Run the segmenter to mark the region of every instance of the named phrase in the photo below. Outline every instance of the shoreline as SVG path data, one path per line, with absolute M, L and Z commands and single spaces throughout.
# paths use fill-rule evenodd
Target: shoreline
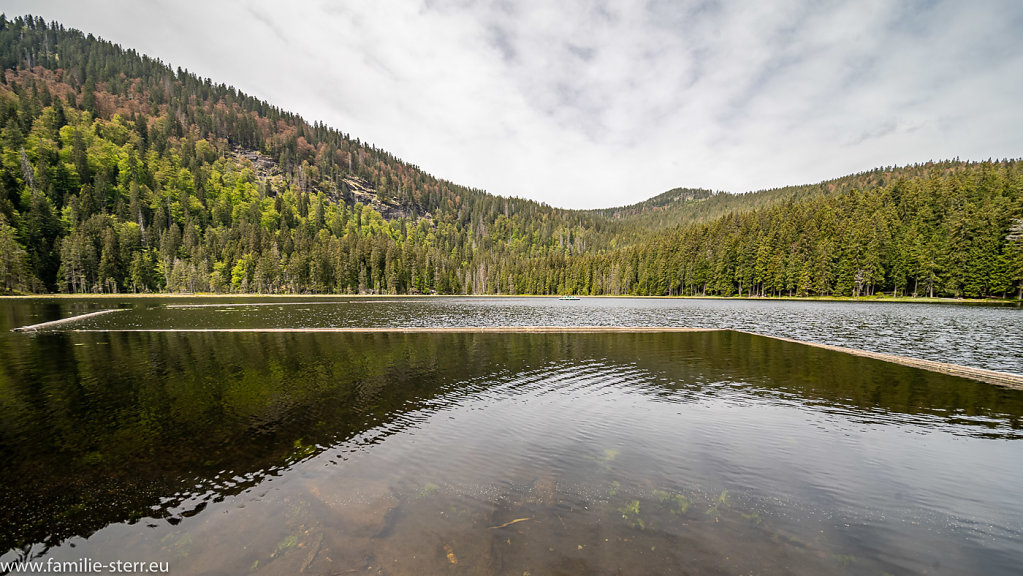
M 274 299 L 308 298 L 317 300 L 344 299 L 386 300 L 391 299 L 409 299 L 424 300 L 454 298 L 477 299 L 545 299 L 558 299 L 562 295 L 510 294 L 329 294 L 325 293 L 309 294 L 213 293 L 165 293 L 148 293 L 42 294 L 0 295 L 0 301 L 33 299 L 52 300 L 79 299 L 83 300 L 138 299 Z M 1023 302 L 1015 298 L 975 298 L 888 296 L 855 297 L 849 296 L 770 296 L 766 297 L 730 296 L 598 295 L 582 295 L 579 300 L 594 299 L 651 300 L 707 300 L 769 302 L 847 302 L 870 303 L 878 302 L 983 305 L 1009 305 L 1022 306 Z

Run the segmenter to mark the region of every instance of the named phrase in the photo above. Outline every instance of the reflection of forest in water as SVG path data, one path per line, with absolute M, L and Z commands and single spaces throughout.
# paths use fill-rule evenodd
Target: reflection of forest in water
M 535 371 L 596 363 L 608 371 L 637 370 L 646 375 L 627 384 L 634 392 L 664 401 L 684 403 L 739 390 L 744 395 L 790 399 L 823 409 L 849 410 L 857 420 L 944 425 L 958 434 L 1010 438 L 1019 436 L 1023 394 L 955 378 L 795 344 L 731 332 L 659 334 L 398 334 L 52 333 L 28 337 L 9 335 L 0 340 L 6 362 L 0 368 L 5 416 L 2 422 L 5 494 L 2 498 L 4 549 L 47 539 L 52 545 L 70 535 L 85 533 L 111 522 L 151 516 L 172 518 L 196 512 L 180 505 L 198 493 L 235 494 L 303 458 L 386 423 L 384 434 L 400 430 L 400 414 L 454 404 L 492 382 Z
M 51 328 L 57 330 L 114 330 L 229 329 L 234 330 L 296 328 L 567 326 L 615 326 L 677 327 L 729 329 L 1018 374 L 1023 376 L 1023 307 L 1006 303 L 933 304 L 868 300 L 856 301 L 803 301 L 785 300 L 586 298 L 573 302 L 537 297 L 339 297 L 335 296 L 215 297 L 115 297 L 27 298 L 0 300 L 0 330 L 102 310 L 115 312 L 78 319 Z

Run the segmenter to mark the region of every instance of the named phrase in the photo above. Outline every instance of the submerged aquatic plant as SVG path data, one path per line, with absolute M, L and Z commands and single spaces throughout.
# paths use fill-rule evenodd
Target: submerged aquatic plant
M 670 512 L 675 515 L 680 516 L 686 513 L 691 503 L 689 499 L 684 495 L 664 490 L 656 489 L 653 493 L 654 497 L 657 498 L 662 507 L 667 507 Z
M 706 514 L 718 516 L 720 513 L 720 508 L 728 506 L 728 490 L 723 490 L 720 494 L 716 501 L 707 509 Z
M 832 557 L 838 565 L 844 568 L 848 568 L 857 561 L 856 556 L 849 554 L 836 554 Z
M 440 490 L 440 486 L 432 482 L 428 482 L 423 485 L 419 491 L 419 496 L 424 497 L 431 497 L 436 495 Z
M 740 515 L 746 520 L 750 522 L 755 525 L 759 525 L 764 521 L 758 511 L 754 511 L 750 513 L 746 513 L 740 512 Z
M 640 501 L 634 499 L 623 505 L 618 508 L 618 512 L 622 514 L 622 517 L 630 527 L 637 528 L 637 527 L 641 530 L 645 530 L 645 523 L 639 516 Z
M 164 536 L 160 541 L 165 547 L 168 546 L 174 551 L 176 556 L 182 557 L 186 557 L 190 556 L 191 551 L 193 544 L 193 539 L 191 533 L 171 532 Z
M 293 446 L 294 450 L 289 457 L 289 461 L 296 462 L 304 459 L 307 457 L 316 453 L 317 447 L 313 444 L 306 444 L 301 437 L 293 442 Z
M 291 548 L 295 547 L 298 543 L 298 536 L 293 534 L 286 537 L 280 541 L 277 545 L 274 555 L 277 555 Z
M 603 449 L 599 454 L 589 456 L 589 459 L 593 461 L 605 470 L 611 470 L 612 464 L 621 453 L 620 449 L 612 448 Z

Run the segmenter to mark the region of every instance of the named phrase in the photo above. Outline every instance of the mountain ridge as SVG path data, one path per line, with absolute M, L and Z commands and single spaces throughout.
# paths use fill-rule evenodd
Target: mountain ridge
M 941 160 L 929 160 L 924 162 L 902 166 L 881 167 L 840 176 L 815 183 L 791 184 L 785 186 L 735 192 L 684 187 L 676 187 L 631 204 L 599 208 L 581 209 L 558 207 L 544 201 L 488 193 L 495 197 L 531 202 L 557 210 L 586 213 L 605 213 L 609 212 L 630 213 L 641 212 L 643 208 L 665 204 L 660 200 L 676 192 L 722 194 L 738 196 L 798 188 L 817 187 L 882 171 L 894 172 L 949 162 Z M 126 48 L 116 43 L 95 36 L 95 41 L 108 49 L 122 52 L 130 56 L 136 56 L 144 62 L 148 62 L 174 73 L 177 78 L 188 77 L 199 83 L 216 87 L 236 95 L 238 99 L 255 101 L 262 110 L 269 110 L 277 114 L 297 119 L 304 123 L 309 124 L 300 114 L 288 112 L 264 100 L 251 96 L 240 90 L 222 83 L 215 83 L 209 78 L 199 76 L 179 66 L 175 68 L 169 63 L 165 63 L 161 58 L 141 54 L 130 48 Z M 388 155 L 401 164 L 405 164 L 416 170 L 422 171 L 417 165 L 394 156 L 368 142 L 362 142 L 358 137 L 352 138 L 347 134 L 338 129 L 328 128 L 315 120 L 311 126 L 336 131 L 359 144 Z M 58 30 L 72 34 L 80 34 L 86 39 L 94 36 L 73 28 L 66 28 L 54 22 Z M 485 192 L 485 189 L 465 187 L 446 179 L 437 177 L 424 172 L 429 177 L 470 190 Z M 25 56 L 27 68 L 34 68 L 39 58 L 36 54 L 29 54 Z M 21 19 L 36 21 L 40 27 L 48 26 L 42 19 L 27 15 Z M 4 62 L 4 68 L 10 68 L 10 62 Z M 46 56 L 60 56 L 54 52 Z
M 433 176 L 373 145 L 184 70 L 42 19 L 1 17 L 0 28 L 0 290 L 86 292 L 118 291 L 263 292 L 690 294 L 757 294 L 868 294 L 881 290 L 902 293 L 928 275 L 925 285 L 941 294 L 989 296 L 1023 285 L 1011 230 L 1021 210 L 1020 161 L 944 162 L 882 168 L 817 183 L 736 194 L 678 187 L 625 207 L 575 211 L 521 198 L 497 196 Z M 872 248 L 880 260 L 870 265 L 836 238 L 804 238 L 787 224 L 810 210 L 857 211 L 847 198 L 866 199 L 892 217 Z M 910 241 L 904 230 L 914 226 L 916 237 L 955 232 L 952 216 L 981 231 L 989 270 L 974 272 L 997 280 L 964 281 L 956 276 L 977 239 L 970 235 L 962 247 L 949 246 L 931 266 L 923 252 L 912 255 L 913 266 L 902 266 L 891 244 Z M 960 212 L 938 211 L 926 222 L 904 209 L 900 185 L 941 203 L 953 188 L 968 204 Z M 763 229 L 729 253 L 723 240 L 682 253 L 677 246 L 755 222 Z M 751 243 L 763 234 L 772 252 L 744 263 L 741 252 L 764 251 Z M 868 233 L 825 226 L 826 234 L 849 234 L 849 242 Z M 697 278 L 697 270 L 713 270 L 713 281 Z M 820 248 L 838 241 L 842 250 Z

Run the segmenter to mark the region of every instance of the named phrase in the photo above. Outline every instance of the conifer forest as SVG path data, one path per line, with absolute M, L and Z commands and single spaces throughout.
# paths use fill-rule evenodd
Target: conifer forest
M 1023 161 L 1012 159 L 971 162 L 951 160 L 877 169 L 820 183 L 736 194 L 682 187 L 630 206 L 597 210 L 567 210 L 524 199 L 499 197 L 438 178 L 357 137 L 289 112 L 156 59 L 39 18 L 1 19 L 0 31 L 0 293 L 155 293 L 515 294 L 785 296 L 899 296 L 1011 298 L 1023 297 Z

